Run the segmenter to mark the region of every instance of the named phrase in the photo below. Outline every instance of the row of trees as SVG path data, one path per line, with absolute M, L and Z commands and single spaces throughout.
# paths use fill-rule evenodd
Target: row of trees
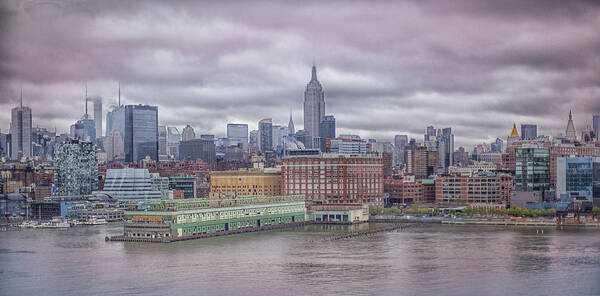
M 556 217 L 556 209 L 550 209 L 534 210 L 516 207 L 514 206 L 508 209 L 504 208 L 488 208 L 467 206 L 460 212 L 451 211 L 451 214 L 462 216 L 485 215 L 510 216 L 525 217 Z M 427 206 L 421 206 L 414 204 L 402 209 L 401 209 L 396 206 L 382 209 L 377 207 L 369 207 L 370 214 L 375 215 L 379 214 L 392 215 L 412 214 L 413 215 L 426 215 L 431 214 L 435 216 L 440 215 L 440 209 L 436 207 L 432 208 Z M 593 207 L 592 212 L 595 216 L 600 216 L 600 207 Z
M 483 215 L 513 216 L 524 217 L 552 217 L 556 216 L 556 209 L 549 209 L 535 210 L 516 207 L 512 207 L 508 209 L 504 208 L 494 208 L 472 207 L 468 206 L 462 210 L 462 215 L 467 216 L 472 216 L 476 214 Z

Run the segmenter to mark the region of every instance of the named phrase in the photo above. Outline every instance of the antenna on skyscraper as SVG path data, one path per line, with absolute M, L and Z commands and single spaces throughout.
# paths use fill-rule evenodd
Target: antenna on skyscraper
M 20 87 L 20 106 L 22 109 L 23 105 L 23 101 L 22 90 L 22 84 Z
M 85 119 L 89 118 L 88 117 L 88 104 L 87 87 L 87 83 L 86 81 L 85 88 Z
M 120 103 L 121 100 L 120 93 L 120 80 L 118 83 L 118 107 L 122 106 L 121 105 L 121 101 Z

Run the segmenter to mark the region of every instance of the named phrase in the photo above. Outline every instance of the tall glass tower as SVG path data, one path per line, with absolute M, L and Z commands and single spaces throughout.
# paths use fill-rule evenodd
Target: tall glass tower
M 124 121 L 125 125 L 124 148 L 126 162 L 136 162 L 148 156 L 153 160 L 158 161 L 158 151 L 159 147 L 158 140 L 158 107 L 145 105 L 127 105 L 124 109 L 125 116 Z

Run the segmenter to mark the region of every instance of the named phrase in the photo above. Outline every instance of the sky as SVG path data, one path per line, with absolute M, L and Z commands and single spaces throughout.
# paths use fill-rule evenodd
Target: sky
M 508 136 L 513 124 L 533 123 L 538 125 L 538 134 L 559 136 L 565 131 L 569 110 L 573 110 L 577 133 L 591 124 L 593 114 L 600 114 L 600 6 L 598 1 L 378 1 L 140 1 L 114 0 L 92 1 L 27 1 L 5 0 L 0 3 L 0 130 L 5 133 L 9 129 L 10 109 L 19 103 L 21 87 L 24 105 L 33 108 L 33 125 L 65 132 L 85 111 L 85 85 L 89 96 L 102 98 L 105 113 L 116 103 L 120 81 L 122 103 L 159 105 L 159 123 L 180 128 L 190 123 L 198 134 L 210 133 L 225 137 L 227 123 L 248 123 L 251 131 L 262 118 L 272 118 L 275 124 L 287 125 L 291 108 L 296 129 L 303 128 L 303 93 L 314 63 L 325 92 L 326 113 L 336 116 L 337 134 L 355 134 L 380 141 L 392 141 L 395 134 L 406 134 L 421 142 L 427 125 L 453 128 L 456 146 L 470 146 Z

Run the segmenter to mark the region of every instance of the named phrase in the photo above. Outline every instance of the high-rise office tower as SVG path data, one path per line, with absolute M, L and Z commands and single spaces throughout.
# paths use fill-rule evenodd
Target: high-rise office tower
M 433 141 L 436 135 L 436 128 L 435 130 L 434 126 L 427 126 L 426 130 L 426 134 L 424 136 L 424 141 Z
M 111 108 L 113 109 L 107 113 L 106 118 L 106 125 L 105 136 L 109 136 L 112 131 L 119 131 L 123 141 L 124 140 L 125 130 L 125 110 L 124 106 L 119 106 Z
M 167 150 L 168 145 L 167 140 L 167 129 L 165 125 L 159 125 L 158 129 L 159 149 L 159 156 L 166 156 L 168 155 Z
M 107 161 L 112 161 L 118 159 L 124 159 L 124 146 L 122 138 L 118 130 L 112 130 L 109 135 L 104 142 L 104 148 L 107 155 Z
M 452 133 L 451 128 L 444 128 L 438 139 L 439 166 L 446 169 L 450 166 L 454 166 L 454 161 L 453 157 L 454 151 L 454 136 Z
M 516 191 L 544 191 L 550 189 L 550 154 L 549 149 L 539 145 L 528 144 L 520 148 L 515 148 L 515 159 L 516 163 L 515 170 L 515 178 L 514 180 Z
M 254 152 L 259 150 L 259 136 L 258 138 L 259 133 L 258 130 L 253 130 L 249 132 L 249 149 Z
M 491 151 L 494 152 L 499 153 L 503 153 L 504 151 L 504 143 L 502 139 L 498 138 L 497 138 L 495 142 L 491 144 Z
M 182 141 L 186 141 L 191 140 L 196 138 L 195 132 L 193 128 L 188 124 L 182 131 Z
M 85 112 L 81 119 L 76 122 L 75 124 L 71 125 L 70 130 L 70 136 L 74 138 L 89 142 L 96 143 L 96 125 L 93 119 L 90 119 L 88 112 L 88 105 L 87 88 L 86 86 L 85 101 Z
M 102 125 L 103 121 L 102 106 L 102 100 L 100 97 L 96 97 L 93 101 L 93 109 L 94 113 L 93 115 L 95 126 L 95 134 L 98 139 L 102 136 Z
M 260 152 L 264 152 L 272 150 L 273 143 L 272 124 L 272 119 L 269 118 L 259 121 L 258 126 L 258 148 Z
M 322 121 L 325 114 L 325 106 L 324 93 L 321 85 L 317 78 L 317 74 L 315 66 L 313 66 L 311 79 L 306 87 L 304 95 L 305 96 L 304 103 L 304 130 L 308 132 L 313 137 L 320 137 L 319 130 L 321 120 Z
M 597 141 L 600 141 L 600 114 L 593 116 L 593 128 L 596 138 Z
M 568 138 L 574 141 L 577 139 L 576 132 L 573 121 L 572 117 L 572 113 L 570 110 L 569 114 L 569 118 L 565 134 L 566 136 L 566 138 Z
M 404 149 L 405 147 L 408 143 L 408 136 L 406 135 L 395 135 L 394 140 L 394 144 L 397 149 Z
M 182 139 L 181 134 L 178 130 L 177 127 L 173 127 L 169 126 L 168 128 L 167 126 L 167 144 L 168 142 L 167 154 L 177 159 L 179 158 L 178 151 L 178 146 Z
M 56 187 L 55 194 L 59 196 L 73 196 L 90 194 L 98 188 L 98 166 L 96 150 L 96 146 L 92 143 L 88 141 L 84 141 L 72 139 L 57 145 L 54 154 L 54 183 Z
M 335 138 L 336 136 L 336 124 L 335 117 L 332 115 L 328 115 L 323 117 L 323 119 L 320 124 L 320 136 L 324 139 L 331 138 Z
M 197 139 L 193 139 L 186 141 L 181 142 L 179 146 L 179 160 L 196 160 L 200 159 L 211 166 L 215 164 L 216 152 L 215 141 L 199 138 Z
M 229 140 L 229 145 L 235 145 L 242 144 L 243 149 L 246 150 L 248 149 L 248 124 L 242 124 L 228 123 L 227 126 L 227 137 Z
M 23 106 L 22 93 L 21 93 L 20 106 L 13 108 L 11 114 L 11 122 L 10 126 L 11 140 L 11 159 L 19 159 L 22 157 L 32 157 L 32 112 L 30 108 Z
M 10 159 L 11 155 L 11 144 L 12 146 L 11 139 L 11 134 L 4 134 L 0 132 L 0 158 L 4 157 L 5 158 Z
M 537 138 L 537 125 L 533 124 L 521 124 L 521 139 L 526 140 L 532 140 Z
M 136 162 L 148 156 L 153 160 L 158 161 L 158 107 L 145 105 L 127 105 L 125 108 L 125 126 L 124 149 L 126 162 Z

